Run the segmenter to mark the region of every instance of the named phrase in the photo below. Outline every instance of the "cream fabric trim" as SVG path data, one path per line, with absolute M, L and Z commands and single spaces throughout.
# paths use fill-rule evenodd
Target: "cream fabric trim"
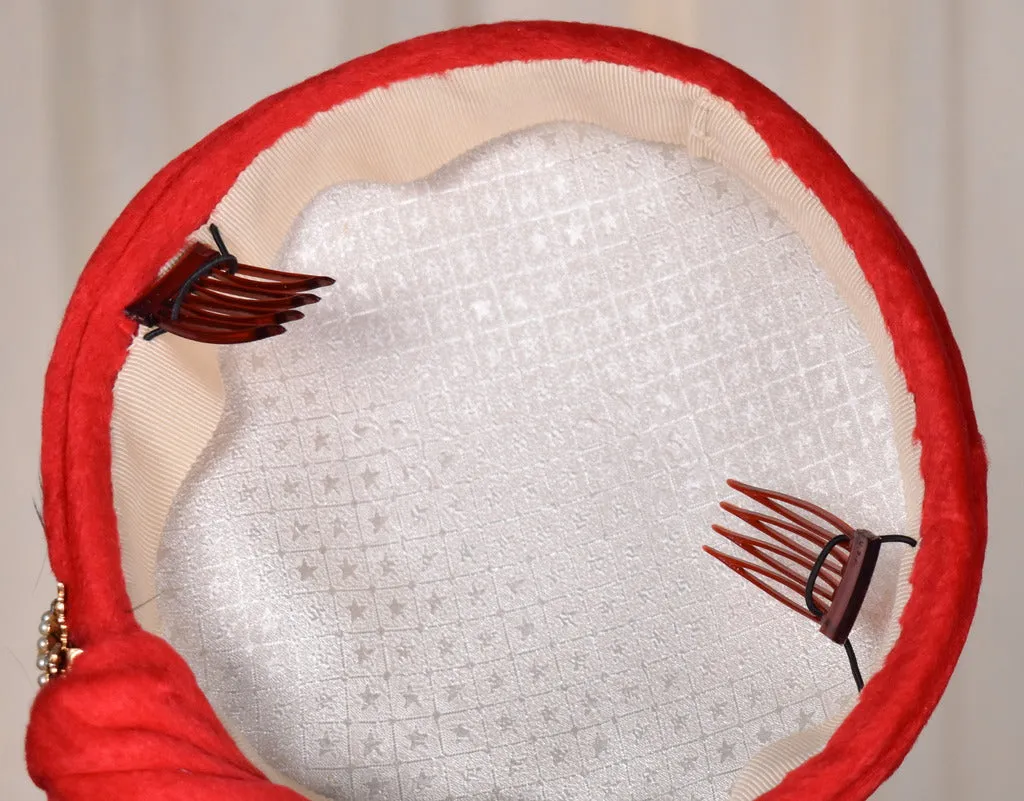
M 908 532 L 919 535 L 923 490 L 917 445 L 912 441 L 916 412 L 873 293 L 834 219 L 785 164 L 772 158 L 765 143 L 734 107 L 700 87 L 657 74 L 608 63 L 561 60 L 467 68 L 378 89 L 314 117 L 309 123 L 286 134 L 246 169 L 212 214 L 238 258 L 258 264 L 271 264 L 293 220 L 319 190 L 345 181 L 409 181 L 425 176 L 467 150 L 504 133 L 547 122 L 568 121 L 597 124 L 625 136 L 685 146 L 692 155 L 724 165 L 763 195 L 801 236 L 849 306 L 871 344 L 889 396 L 907 504 Z M 159 539 L 173 496 L 214 429 L 224 406 L 214 348 L 164 338 L 132 348 L 115 387 L 112 425 L 114 491 L 128 587 L 134 606 L 151 599 Z M 777 785 L 784 775 L 820 750 L 841 720 L 834 720 L 770 746 L 754 757 L 735 782 L 732 801 L 749 801 Z M 909 595 L 913 552 L 904 558 L 887 640 L 887 653 L 899 635 L 899 620 Z M 161 632 L 154 603 L 140 608 L 138 618 L 149 631 Z
M 216 349 L 169 335 L 148 342 L 136 337 L 115 386 L 113 418 L 111 424 L 112 475 L 121 546 L 123 568 L 136 617 L 144 628 L 157 633 L 161 629 L 157 612 L 155 576 L 156 558 L 168 510 L 187 472 L 213 434 L 223 410 L 224 395 Z

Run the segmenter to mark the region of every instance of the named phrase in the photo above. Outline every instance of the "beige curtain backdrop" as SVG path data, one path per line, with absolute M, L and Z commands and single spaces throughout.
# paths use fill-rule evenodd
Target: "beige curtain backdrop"
M 1024 707 L 1019 687 L 1024 581 L 1017 574 L 1024 559 L 1024 538 L 1014 505 L 1024 489 L 1024 342 L 1019 322 L 1024 279 L 1019 192 L 1024 183 L 1024 158 L 1021 154 L 1024 5 L 1014 0 L 353 0 L 0 0 L 0 267 L 6 306 L 0 316 L 0 515 L 0 752 L 0 798 L 18 801 L 41 798 L 22 769 L 22 733 L 34 690 L 34 646 L 38 617 L 54 594 L 41 533 L 31 505 L 38 494 L 38 421 L 43 371 L 61 313 L 78 271 L 113 218 L 154 171 L 213 127 L 272 91 L 380 45 L 431 30 L 505 18 L 579 19 L 640 28 L 710 50 L 748 70 L 808 116 L 891 209 L 918 247 L 947 309 L 966 358 L 991 460 L 991 541 L 978 619 L 953 683 L 920 742 L 877 799 L 1008 799 L 1024 797 L 1017 766 Z

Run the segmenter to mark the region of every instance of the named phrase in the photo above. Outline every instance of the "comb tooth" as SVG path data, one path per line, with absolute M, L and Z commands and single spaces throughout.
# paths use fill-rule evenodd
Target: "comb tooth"
M 251 314 L 245 315 L 241 313 L 224 314 L 211 312 L 204 309 L 190 308 L 183 307 L 182 313 L 177 321 L 227 330 L 240 330 L 251 329 L 267 325 L 278 325 L 298 320 L 304 317 L 303 313 L 296 310 L 288 310 L 277 312 Z
M 248 277 L 252 275 L 254 271 L 250 271 L 246 276 L 228 273 L 212 273 L 200 280 L 199 284 L 208 287 L 215 287 L 236 288 L 269 297 L 305 292 L 325 286 L 324 279 L 333 283 L 333 279 L 327 279 L 314 277 L 295 280 L 268 279 Z
M 822 541 L 818 535 L 791 522 L 777 519 L 763 513 L 747 510 L 728 502 L 723 502 L 719 504 L 723 509 L 784 546 L 797 552 L 813 566 L 818 555 L 791 538 L 783 535 L 779 530 L 785 531 L 800 537 L 816 545 L 819 551 L 828 541 Z M 841 576 L 845 554 L 836 553 L 834 548 L 824 567 L 837 576 Z M 834 555 L 835 563 L 830 562 Z
M 767 534 L 772 535 L 771 527 L 781 528 L 810 542 L 820 549 L 830 539 L 814 529 L 799 525 L 791 521 L 774 517 L 763 512 L 746 509 L 726 501 L 720 502 L 720 507 L 751 525 Z
M 734 488 L 782 518 L 787 522 L 787 530 L 792 531 L 822 547 L 838 533 L 846 533 L 845 529 L 830 530 L 800 514 L 780 501 L 800 501 L 794 497 L 768 491 L 735 482 Z M 804 508 L 801 500 L 799 508 Z
M 269 325 L 241 330 L 228 331 L 207 326 L 175 321 L 160 324 L 162 328 L 171 333 L 186 339 L 213 344 L 238 344 L 251 342 L 283 334 L 286 330 L 282 325 Z
M 852 537 L 854 530 L 849 524 L 821 507 L 791 495 L 755 487 L 733 479 L 727 479 L 727 485 L 796 524 L 806 527 L 824 537 L 826 542 L 834 536 L 827 530 L 787 507 L 793 507 L 809 513 L 833 527 L 837 532 Z
M 285 333 L 286 329 L 282 326 L 278 325 L 273 325 L 269 326 L 264 326 L 253 331 L 251 341 L 256 341 L 273 337 Z
M 248 276 L 264 280 L 277 281 L 283 284 L 302 283 L 315 284 L 315 288 L 325 287 L 335 284 L 335 279 L 329 277 L 279 271 L 240 263 L 233 273 L 237 275 Z
M 804 588 L 798 583 L 782 575 L 775 573 L 763 566 L 741 560 L 723 553 L 709 546 L 703 546 L 704 551 L 720 561 L 729 568 L 766 593 L 789 608 L 813 620 L 818 620 L 810 611 L 764 581 L 758 575 L 787 588 L 802 598 Z M 823 606 L 828 606 L 827 600 Z
M 814 561 L 783 547 L 745 536 L 717 524 L 713 524 L 711 529 L 750 555 L 770 566 L 802 586 L 806 586 Z M 819 591 L 830 601 L 839 581 L 821 571 L 818 578 L 828 587 Z M 774 554 L 797 564 L 805 570 L 802 574 L 769 555 Z
M 193 295 L 202 299 L 207 307 L 213 307 L 246 311 L 258 309 L 269 311 L 281 311 L 302 306 L 309 305 L 319 302 L 320 298 L 315 295 L 302 293 L 290 296 L 276 296 L 269 298 L 255 297 L 250 294 L 241 292 L 228 292 L 206 286 L 194 286 Z

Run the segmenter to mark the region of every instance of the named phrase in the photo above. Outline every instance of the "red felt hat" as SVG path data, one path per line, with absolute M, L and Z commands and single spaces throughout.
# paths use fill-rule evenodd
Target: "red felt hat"
M 42 461 L 45 531 L 61 594 L 43 621 L 42 682 L 27 736 L 32 778 L 55 799 L 512 798 L 864 799 L 900 764 L 942 694 L 966 638 L 978 594 L 986 531 L 985 458 L 957 345 L 917 256 L 889 214 L 805 120 L 752 78 L 708 54 L 636 31 L 532 21 L 433 33 L 362 57 L 262 101 L 168 164 L 129 204 L 90 259 L 69 304 L 46 378 Z

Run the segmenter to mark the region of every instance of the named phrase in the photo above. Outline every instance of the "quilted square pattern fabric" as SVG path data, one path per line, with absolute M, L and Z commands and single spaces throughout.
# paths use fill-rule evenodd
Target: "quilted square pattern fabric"
M 730 477 L 801 495 L 877 533 L 904 531 L 905 511 L 888 402 L 868 344 L 849 311 L 793 229 L 736 176 L 679 148 L 629 140 L 597 128 L 558 123 L 501 137 L 415 184 L 341 184 L 318 195 L 297 220 L 275 267 L 337 278 L 314 313 L 286 336 L 220 352 L 227 404 L 216 434 L 179 493 L 163 536 L 157 578 L 164 634 L 189 662 L 217 711 L 281 772 L 331 799 L 726 799 L 732 776 L 756 751 L 846 710 L 856 693 L 842 649 L 702 553 Z M 893 594 L 896 554 L 885 554 L 853 637 L 868 672 L 880 657 Z

